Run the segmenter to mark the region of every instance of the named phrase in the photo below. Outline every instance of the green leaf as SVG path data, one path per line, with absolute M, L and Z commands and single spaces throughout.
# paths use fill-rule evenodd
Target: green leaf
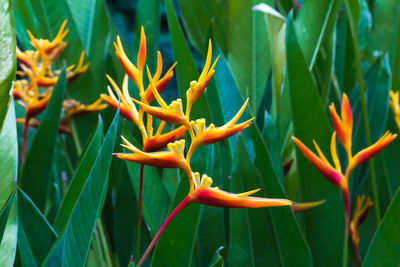
M 51 166 L 56 145 L 56 141 L 58 134 L 58 130 L 62 106 L 66 84 L 66 72 L 64 68 L 59 77 L 58 81 L 53 90 L 51 98 L 46 109 L 42 120 L 34 139 L 26 156 L 25 163 L 23 167 L 21 178 L 19 182 L 20 186 L 38 207 L 42 211 L 44 210 L 48 191 L 50 183 Z
M 155 235 L 162 224 L 163 220 L 167 213 L 171 201 L 167 192 L 161 180 L 161 178 L 156 168 L 151 166 L 145 166 L 144 170 L 143 191 L 143 205 L 142 209 L 144 221 L 145 221 L 149 230 L 151 236 Z M 131 182 L 136 196 L 138 202 L 139 188 L 140 164 L 133 162 L 126 161 L 126 164 Z M 133 142 L 133 138 L 128 131 L 124 127 L 123 132 L 123 136 Z
M 12 206 L 14 202 L 15 192 L 16 186 L 15 184 L 14 191 L 11 196 L 10 196 L 8 201 L 1 211 L 0 214 L 0 244 L 2 241 L 3 235 L 5 230 L 8 219 L 9 214 Z
M 115 116 L 105 137 L 102 146 L 88 178 L 71 214 L 67 227 L 64 233 L 64 248 L 62 258 L 62 262 L 63 266 L 83 266 L 87 258 L 92 237 L 96 223 L 100 215 L 104 202 L 108 187 L 108 174 L 112 156 L 112 152 L 114 148 L 119 122 L 119 110 Z
M 35 204 L 32 201 L 21 189 L 17 189 L 18 205 L 18 244 L 22 262 L 24 266 L 38 266 L 42 263 L 56 238 L 57 240 L 57 235 L 51 226 Z
M 167 263 L 172 266 L 189 266 L 192 261 L 193 253 L 200 215 L 200 204 L 190 204 L 173 219 L 167 227 L 155 246 L 151 262 L 151 266 L 163 266 Z M 189 181 L 185 174 L 181 179 L 177 192 L 169 213 L 170 214 L 173 210 L 186 196 L 189 191 Z
M 228 35 L 228 60 L 242 96 L 245 98 L 249 97 L 249 107 L 252 114 L 256 114 L 262 99 L 271 67 L 270 60 L 270 53 L 267 29 L 263 14 L 252 10 L 253 6 L 261 2 L 266 2 L 272 5 L 274 1 L 264 1 L 255 0 L 251 1 L 238 1 L 229 6 L 228 15 L 228 19 L 229 23 L 227 37 Z
M 212 16 L 213 15 L 207 2 L 202 0 L 179 0 L 178 2 L 180 11 L 185 28 L 191 41 L 196 48 L 200 53 L 204 53 L 202 51 L 207 44 L 208 40 L 208 32 Z
M 301 6 L 301 8 L 294 23 L 294 26 L 296 30 L 298 42 L 303 52 L 306 61 L 311 70 L 314 65 L 315 61 L 323 40 L 329 37 L 334 28 L 336 17 L 342 3 L 340 0 L 324 0 L 322 1 L 305 1 Z M 290 49 L 287 46 L 286 50 Z
M 379 226 L 371 243 L 364 261 L 362 265 L 366 267 L 379 266 L 394 266 L 400 264 L 400 256 L 398 252 L 398 248 L 400 245 L 400 233 L 398 225 L 400 218 L 400 189 L 398 189 Z
M 344 208 L 342 199 L 338 189 L 336 188 L 320 175 L 317 171 L 297 149 L 296 163 L 299 173 L 301 192 L 301 202 L 310 202 L 322 199 L 327 199 L 326 203 L 318 208 L 312 209 L 304 213 L 305 235 L 312 252 L 313 257 L 313 261 L 316 266 L 337 266 L 341 265 L 344 224 Z M 290 15 L 287 24 L 286 46 L 287 48 L 287 68 L 290 91 L 293 120 L 294 130 L 294 135 L 308 146 L 312 147 L 312 140 L 315 139 L 321 147 L 322 151 L 328 151 L 330 140 L 330 127 L 315 85 L 304 56 L 297 40 L 296 33 L 294 29 L 291 16 Z
M 263 208 L 257 209 L 233 209 L 229 209 L 230 218 L 230 231 L 228 261 L 233 266 L 262 266 L 269 265 L 276 266 L 281 264 L 280 252 L 278 247 L 272 219 L 269 210 Z M 260 175 L 250 158 L 249 152 L 244 144 L 243 138 L 240 137 L 238 142 L 233 176 L 232 176 L 230 192 L 237 193 L 253 190 L 262 187 Z
M 211 261 L 210 265 L 208 266 L 213 267 L 223 267 L 224 265 L 224 261 L 222 255 L 221 256 L 222 252 L 226 249 L 222 246 L 220 247 L 219 247 L 215 253 L 215 255 Z
M 17 247 L 17 234 L 18 228 L 17 207 L 17 203 L 15 197 L 8 217 L 8 218 L 3 238 L 0 244 L 0 266 L 13 266 L 15 258 Z
M 103 123 L 101 117 L 99 116 L 98 124 L 86 149 L 82 155 L 66 194 L 57 213 L 54 223 L 54 228 L 58 234 L 60 233 L 68 222 L 73 209 L 80 194 L 86 182 L 90 172 L 96 159 L 97 158 L 103 136 Z
M 0 47 L 0 51 L 3 51 L 0 54 L 0 132 L 1 130 L 6 116 L 12 93 L 13 82 L 15 78 L 16 64 L 16 51 L 15 49 L 16 45 L 15 30 L 13 13 L 12 4 L 12 0 L 4 0 L 0 6 L 0 34 L 1 38 Z
M 396 49 L 393 40 L 397 40 L 397 33 L 395 25 L 397 25 L 398 21 L 400 18 L 400 9 L 397 0 L 381 0 L 379 1 L 375 1 L 373 9 L 372 26 L 372 30 L 370 38 L 370 43 L 371 49 L 376 50 L 380 50 L 388 52 L 392 49 Z
M 175 62 L 177 61 L 176 71 L 179 93 L 179 94 L 185 100 L 186 92 L 190 85 L 190 82 L 198 79 L 199 75 L 188 45 L 186 41 L 173 7 L 171 0 L 166 0 L 166 7 L 168 26 L 170 33 Z M 203 95 L 198 98 L 193 106 L 191 113 L 191 118 L 199 118 L 203 117 L 207 120 L 211 118 L 211 114 L 209 105 L 204 95 Z
M 151 70 L 155 69 L 157 56 L 156 54 L 158 42 L 158 38 L 160 30 L 161 18 L 161 0 L 139 0 L 136 13 L 135 30 L 137 38 L 136 37 L 137 48 L 139 45 L 140 29 L 142 25 L 146 33 L 147 51 L 147 57 L 146 62 Z
M 273 208 L 269 209 L 272 225 L 275 235 L 277 246 L 281 260 L 281 264 L 284 266 L 295 266 L 299 265 L 304 266 L 312 266 L 312 259 L 310 249 L 307 244 L 294 215 L 289 207 L 281 207 L 279 208 Z M 255 153 L 255 165 L 261 175 L 261 183 L 265 197 L 274 198 L 286 198 L 283 188 L 283 181 L 282 164 L 279 159 L 271 156 L 273 151 L 270 143 L 269 147 L 265 145 L 256 126 L 252 126 L 252 137 Z M 293 248 L 293 243 L 296 243 L 296 249 Z M 286 252 L 291 250 L 290 255 Z
M 4 123 L 3 128 L 0 133 L 0 166 L 2 166 L 0 170 L 0 211 L 4 208 L 8 201 L 14 189 L 15 185 L 14 179 L 18 178 L 17 177 L 18 161 L 18 152 L 17 135 L 15 117 L 14 105 L 14 101 L 12 100 L 9 106 L 7 114 Z
M 280 93 L 284 75 L 284 69 L 286 61 L 285 48 L 284 42 L 285 42 L 286 25 L 286 21 L 284 17 L 275 10 L 269 6 L 265 4 L 259 4 L 252 9 L 257 10 L 264 13 L 264 18 L 266 23 L 268 36 L 270 43 L 271 64 L 273 76 L 273 84 L 274 88 L 273 93 L 273 104 L 278 105 L 279 103 Z

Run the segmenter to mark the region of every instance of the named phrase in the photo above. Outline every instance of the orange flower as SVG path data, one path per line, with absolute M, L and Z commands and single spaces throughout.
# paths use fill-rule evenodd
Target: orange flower
M 346 94 L 343 94 L 342 101 L 341 114 L 342 118 L 339 117 L 333 104 L 330 107 L 330 111 L 335 132 L 333 133 L 331 141 L 331 153 L 335 168 L 328 162 L 316 143 L 314 140 L 314 144 L 319 155 L 319 158 L 305 146 L 301 141 L 294 137 L 292 137 L 298 147 L 315 168 L 333 184 L 341 189 L 345 201 L 346 223 L 346 230 L 349 226 L 349 220 L 350 208 L 348 183 L 349 177 L 353 169 L 371 158 L 394 140 L 397 135 L 387 132 L 374 144 L 359 152 L 354 157 L 351 150 L 353 119 L 350 105 Z M 347 153 L 348 163 L 347 170 L 343 172 L 337 155 L 336 146 L 336 132 L 340 142 L 343 146 Z
M 219 207 L 242 208 L 256 208 L 267 207 L 282 206 L 291 205 L 294 203 L 292 201 L 285 199 L 275 199 L 255 197 L 251 197 L 249 196 L 259 191 L 261 189 L 257 189 L 239 194 L 235 194 L 221 190 L 217 187 L 211 187 L 213 179 L 204 174 L 203 175 L 200 182 L 200 174 L 196 172 L 193 174 L 196 180 L 197 187 L 192 191 L 188 194 L 187 198 L 190 203 L 194 202 L 199 203 L 206 205 Z
M 235 124 L 239 119 L 243 113 L 248 103 L 248 98 L 246 101 L 238 112 L 229 122 L 224 125 L 220 127 L 215 127 L 214 124 L 210 124 L 208 128 L 205 127 L 206 122 L 204 118 L 189 122 L 192 128 L 193 128 L 196 134 L 187 156 L 189 162 L 194 151 L 198 146 L 216 143 L 228 138 L 233 135 L 241 131 L 250 126 L 252 121 L 254 118 L 248 120 L 244 122 L 239 124 Z
M 390 92 L 390 101 L 389 103 L 392 110 L 394 114 L 395 121 L 398 128 L 399 130 L 400 128 L 400 113 L 399 96 L 399 92 L 394 92 L 392 89 Z
M 186 115 L 189 120 L 189 116 L 191 108 L 195 101 L 202 95 L 206 88 L 215 71 L 214 68 L 218 60 L 219 56 L 217 58 L 214 62 L 212 66 L 210 67 L 211 64 L 212 50 L 211 40 L 209 40 L 209 44 L 208 49 L 206 60 L 203 70 L 198 80 L 199 81 L 192 81 L 190 84 L 190 88 L 187 90 L 186 95 L 187 98 Z

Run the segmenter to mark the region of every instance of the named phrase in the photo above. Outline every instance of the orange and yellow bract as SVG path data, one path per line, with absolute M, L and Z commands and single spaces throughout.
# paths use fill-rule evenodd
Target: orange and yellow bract
M 202 95 L 214 73 L 218 57 L 211 66 L 212 46 L 210 40 L 204 68 L 199 77 L 198 81 L 191 81 L 186 94 L 186 107 L 184 111 L 182 101 L 179 97 L 168 105 L 160 95 L 173 75 L 173 69 L 176 63 L 161 78 L 162 60 L 161 55 L 158 51 L 157 70 L 153 76 L 147 67 L 146 71 L 149 82 L 148 88 L 144 89 L 143 78 L 146 55 L 145 33 L 142 27 L 139 49 L 136 66 L 130 61 L 124 51 L 119 36 L 115 44 L 116 54 L 126 74 L 123 81 L 121 90 L 112 78 L 108 77 L 111 84 L 121 101 L 117 99 L 110 87 L 108 87 L 108 95 L 104 94 L 100 97 L 116 110 L 120 104 L 121 116 L 134 123 L 139 129 L 142 136 L 143 146 L 141 150 L 122 137 L 125 144 L 121 145 L 133 153 L 115 153 L 116 157 L 146 165 L 165 168 L 179 168 L 185 171 L 189 179 L 190 188 L 187 196 L 165 221 L 152 241 L 137 266 L 141 266 L 169 222 L 186 206 L 194 202 L 217 207 L 254 208 L 293 205 L 292 201 L 285 199 L 273 199 L 248 196 L 260 191 L 258 189 L 243 193 L 237 194 L 230 193 L 211 186 L 213 181 L 204 173 L 201 179 L 199 172 L 193 172 L 190 163 L 190 158 L 199 146 L 220 142 L 250 126 L 253 118 L 241 123 L 237 124 L 247 105 L 248 99 L 235 116 L 227 123 L 219 128 L 211 123 L 207 128 L 205 118 L 191 120 L 190 115 L 191 108 L 197 99 Z M 135 83 L 139 91 L 140 100 L 130 98 L 128 87 L 128 77 Z M 186 157 L 185 155 L 185 139 L 178 140 L 187 130 L 190 135 L 190 143 Z M 177 125 L 177 129 L 161 135 L 162 130 L 166 123 Z M 161 121 L 155 135 L 153 135 L 153 117 Z M 154 99 L 160 106 L 152 106 L 151 103 Z M 168 147 L 168 151 L 158 151 L 166 146 Z M 146 127 L 143 118 L 145 113 L 147 117 Z M 135 103 L 141 108 L 136 108 Z
M 345 200 L 346 216 L 346 227 L 348 227 L 350 210 L 348 180 L 352 170 L 374 156 L 396 138 L 397 134 L 392 134 L 387 132 L 377 141 L 372 145 L 364 149 L 353 155 L 351 148 L 352 144 L 353 116 L 347 95 L 343 93 L 341 108 L 341 119 L 339 116 L 333 104 L 329 107 L 333 124 L 335 130 L 332 135 L 331 142 L 331 155 L 333 160 L 334 166 L 331 165 L 322 152 L 315 141 L 314 142 L 318 155 L 316 155 L 309 149 L 298 139 L 295 137 L 291 137 L 304 155 L 319 172 L 328 180 L 342 191 Z M 346 152 L 348 163 L 347 169 L 343 171 L 337 154 L 336 143 L 336 135 Z
M 24 133 L 22 149 L 22 154 L 24 158 L 26 146 L 27 131 L 28 127 L 38 127 L 41 123 L 33 118 L 45 110 L 51 97 L 54 85 L 57 83 L 61 70 L 53 70 L 53 62 L 62 54 L 68 43 L 64 40 L 70 30 L 66 28 L 67 19 L 62 24 L 56 36 L 52 41 L 45 39 L 37 39 L 28 29 L 27 32 L 32 46 L 34 50 L 21 51 L 17 46 L 16 53 L 18 61 L 22 70 L 16 72 L 21 79 L 15 81 L 15 86 L 13 92 L 14 97 L 20 105 L 25 106 L 25 118 L 18 118 L 17 122 L 24 124 Z M 61 118 L 61 122 L 59 128 L 59 133 L 64 133 L 71 134 L 70 125 L 70 121 L 71 117 L 84 115 L 88 113 L 100 111 L 106 107 L 103 103 L 102 105 L 99 100 L 89 105 L 85 105 L 75 100 L 65 100 L 63 104 L 63 110 L 65 117 Z M 68 83 L 73 82 L 89 68 L 89 63 L 84 64 L 85 52 L 82 51 L 77 65 L 71 65 L 66 68 Z

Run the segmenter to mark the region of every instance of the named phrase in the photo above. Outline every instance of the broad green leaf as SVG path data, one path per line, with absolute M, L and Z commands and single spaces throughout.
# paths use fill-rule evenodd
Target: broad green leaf
M 379 226 L 375 234 L 364 261 L 362 265 L 366 267 L 379 266 L 395 266 L 400 264 L 400 256 L 398 252 L 398 248 L 400 244 L 400 233 L 398 225 L 400 218 L 400 189 L 398 189 Z
M 171 0 L 166 0 L 165 2 L 167 15 L 168 27 L 170 32 L 174 58 L 178 63 L 176 67 L 176 71 L 179 93 L 179 94 L 183 100 L 183 105 L 186 105 L 186 91 L 190 86 L 190 82 L 198 79 L 199 75 L 193 58 L 176 15 Z M 194 104 L 191 113 L 191 118 L 206 118 L 207 120 L 211 118 L 211 114 L 209 105 L 204 95 L 201 95 Z
M 143 208 L 142 206 L 143 217 L 151 236 L 155 235 L 162 224 L 163 220 L 167 213 L 171 200 L 161 180 L 161 178 L 156 168 L 151 166 L 145 166 L 144 170 L 143 189 Z M 135 193 L 136 199 L 138 202 L 139 188 L 140 164 L 133 162 L 126 161 L 129 176 Z M 124 128 L 123 131 L 123 136 L 134 143 L 132 135 Z
M 257 10 L 264 13 L 264 18 L 266 22 L 268 37 L 270 41 L 271 64 L 273 76 L 273 84 L 274 88 L 273 93 L 273 104 L 278 105 L 279 103 L 280 93 L 284 75 L 284 69 L 286 61 L 285 50 L 285 45 L 286 21 L 284 17 L 274 9 L 269 6 L 265 4 L 259 4 L 252 9 Z
M 53 243 L 57 239 L 57 235 L 51 226 L 35 204 L 32 201 L 21 189 L 18 189 L 17 193 L 18 201 L 17 199 L 18 207 L 18 244 L 22 262 L 24 266 L 39 266 L 45 258 Z
M 378 49 L 387 52 L 394 48 L 394 44 L 393 40 L 397 40 L 397 33 L 395 25 L 397 25 L 400 15 L 400 9 L 397 0 L 382 0 L 378 1 L 375 1 L 373 8 L 372 27 L 372 31 L 369 39 L 371 48 L 375 50 Z
M 17 246 L 17 234 L 18 228 L 17 207 L 17 203 L 15 197 L 8 217 L 8 218 L 3 238 L 0 244 L 0 266 L 13 266 L 16 254 Z
M 193 253 L 197 231 L 199 225 L 200 205 L 198 204 L 191 204 L 183 210 L 171 221 L 158 241 L 154 249 L 151 261 L 151 266 L 163 266 L 167 263 L 172 266 L 189 266 L 192 261 Z M 174 200 L 171 206 L 169 214 L 173 211 L 189 192 L 189 181 L 185 174 L 182 178 Z
M 275 235 L 277 245 L 281 259 L 281 264 L 284 266 L 295 266 L 299 265 L 304 266 L 312 266 L 312 259 L 310 249 L 291 210 L 287 207 L 282 207 L 278 208 L 273 208 L 269 210 L 271 217 L 272 225 Z M 278 158 L 271 156 L 274 151 L 272 145 L 266 146 L 263 141 L 259 132 L 256 126 L 252 126 L 252 137 L 255 153 L 255 165 L 261 175 L 261 183 L 265 197 L 274 198 L 287 198 L 283 190 L 283 181 L 282 164 Z M 296 248 L 293 247 L 293 243 L 297 244 Z
M 8 219 L 9 214 L 11 209 L 14 202 L 16 185 L 15 184 L 14 191 L 10 196 L 9 199 L 6 204 L 0 212 L 0 244 L 1 244 L 3 236 L 6 226 Z
M 62 105 L 64 98 L 64 94 L 66 87 L 66 72 L 64 68 L 60 75 L 58 81 L 53 90 L 51 98 L 47 107 L 44 112 L 43 118 L 33 141 L 27 154 L 19 183 L 20 186 L 38 207 L 42 211 L 45 209 L 47 194 L 49 188 L 50 182 L 51 167 L 57 139 Z
M 121 266 L 125 266 L 129 263 L 130 257 L 136 254 L 135 247 L 137 223 L 137 203 L 132 185 L 126 167 L 122 165 L 120 169 L 119 182 L 116 192 L 116 197 L 113 215 L 113 234 L 115 241 L 117 255 Z M 147 242 L 144 243 L 146 235 L 145 231 L 142 231 L 142 248 L 145 249 Z M 140 253 L 143 254 L 144 251 Z
M 99 117 L 97 128 L 94 130 L 93 135 L 87 147 L 80 160 L 79 164 L 76 169 L 73 177 L 66 194 L 57 213 L 56 218 L 54 222 L 54 228 L 57 233 L 61 233 L 66 224 L 67 224 L 73 209 L 80 194 L 86 182 L 90 172 L 97 157 L 100 148 L 103 135 L 102 131 L 103 129 L 103 123 L 101 117 Z
M 94 229 L 103 207 L 108 187 L 108 174 L 112 156 L 112 152 L 114 148 L 119 122 L 119 110 L 115 116 L 105 137 L 102 146 L 95 162 L 92 168 L 82 191 L 74 207 L 64 233 L 64 246 L 62 258 L 62 262 L 63 266 L 83 266 L 86 261 Z
M 305 235 L 313 255 L 313 261 L 316 266 L 338 266 L 341 264 L 344 224 L 344 210 L 343 201 L 338 189 L 328 182 L 308 161 L 298 149 L 297 151 L 296 162 L 299 174 L 302 202 L 310 202 L 324 199 L 328 199 L 325 204 L 317 208 L 304 212 Z M 330 140 L 330 126 L 311 74 L 308 69 L 308 65 L 297 40 L 291 16 L 289 16 L 287 23 L 286 45 L 287 49 L 287 69 L 291 100 L 292 111 L 294 130 L 294 135 L 308 146 L 312 148 L 312 141 L 314 138 L 324 152 L 328 151 Z
M 337 0 L 324 0 L 322 1 L 305 1 L 301 6 L 301 8 L 294 23 L 294 26 L 296 30 L 298 42 L 303 52 L 305 59 L 311 70 L 314 65 L 319 50 L 324 39 L 328 38 L 333 29 L 337 14 L 343 1 Z M 286 51 L 290 48 L 286 47 Z
M 94 91 L 98 93 L 103 92 L 106 87 L 106 79 L 102 78 L 106 73 L 107 66 L 104 63 L 108 54 L 114 49 L 112 42 L 116 40 L 117 32 L 112 20 L 111 19 L 104 0 L 65 0 L 67 4 L 78 32 L 88 58 L 90 62 L 90 71 L 98 78 L 94 79 L 94 83 L 98 88 L 94 88 L 93 84 L 87 91 L 92 94 Z M 85 98 L 89 98 L 89 94 L 87 94 Z
M 17 177 L 18 161 L 18 152 L 17 135 L 15 117 L 14 105 L 14 101 L 11 101 L 8 110 L 4 123 L 3 128 L 0 133 L 0 166 L 2 166 L 0 170 L 0 211 L 4 208 L 8 201 L 14 189 L 15 185 L 14 179 L 18 178 Z
M 146 61 L 149 66 L 150 70 L 155 70 L 157 56 L 156 54 L 161 23 L 161 0 L 140 0 L 137 7 L 135 23 L 136 43 L 136 47 L 140 46 L 139 45 L 140 29 L 143 25 L 146 35 L 147 49 L 147 57 Z
M 202 51 L 207 44 L 208 40 L 208 32 L 210 25 L 211 19 L 213 14 L 207 1 L 199 0 L 179 0 L 178 2 L 180 11 L 185 28 L 188 34 L 189 38 L 197 50 L 201 53 L 204 53 Z
M 12 92 L 13 82 L 15 78 L 16 64 L 15 46 L 16 48 L 14 19 L 12 5 L 12 0 L 3 0 L 0 6 L 0 37 L 1 35 L 0 49 L 1 53 L 0 54 L 0 131 L 1 131 L 8 109 L 9 104 L 11 99 Z
M 252 10 L 253 6 L 261 2 L 266 2 L 272 5 L 274 1 L 265 1 L 254 0 L 250 1 L 237 1 L 233 4 L 229 5 L 228 14 L 228 19 L 229 23 L 227 36 L 228 38 L 228 53 L 227 58 L 231 67 L 239 88 L 241 95 L 245 98 L 250 97 L 249 108 L 252 114 L 256 114 L 262 99 L 271 67 L 270 60 L 270 53 L 267 29 L 263 14 Z
M 282 264 L 279 250 L 272 220 L 271 214 L 267 208 L 253 209 L 233 209 L 229 209 L 230 219 L 230 231 L 228 261 L 232 266 L 262 266 L 269 265 L 276 266 Z M 240 137 L 237 145 L 234 169 L 231 184 L 230 192 L 239 193 L 261 188 L 265 190 L 262 185 L 260 174 L 254 165 L 244 144 L 243 138 Z M 261 196 L 259 193 L 254 196 Z M 265 192 L 262 196 L 265 197 Z

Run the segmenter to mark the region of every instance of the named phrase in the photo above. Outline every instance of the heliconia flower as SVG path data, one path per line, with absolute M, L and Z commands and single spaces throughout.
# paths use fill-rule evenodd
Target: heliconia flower
M 254 197 L 249 196 L 259 191 L 261 189 L 257 189 L 239 194 L 235 194 L 221 190 L 216 187 L 212 188 L 212 179 L 206 175 L 204 173 L 200 182 L 200 174 L 196 172 L 192 175 L 196 181 L 196 185 L 183 200 L 173 211 L 167 218 L 162 225 L 147 248 L 142 257 L 138 262 L 137 266 L 141 267 L 148 256 L 159 238 L 168 225 L 174 218 L 175 216 L 191 203 L 198 203 L 206 205 L 218 207 L 239 208 L 261 208 L 265 207 L 288 206 L 295 204 L 291 201 L 286 199 L 277 199 Z
M 153 79 L 155 86 L 159 94 L 161 94 L 168 84 L 169 82 L 172 78 L 174 74 L 173 70 L 177 63 L 174 63 L 168 70 L 161 79 L 160 79 L 162 72 L 162 59 L 161 54 L 158 50 L 157 56 L 158 54 L 157 65 L 157 69 Z M 145 103 L 150 103 L 155 100 L 155 99 L 154 95 L 152 91 L 151 84 L 149 84 L 149 85 L 141 96 Z
M 359 235 L 361 226 L 367 217 L 369 212 L 373 205 L 373 203 L 368 196 L 367 200 L 364 194 L 363 196 L 357 196 L 356 202 L 354 207 L 354 211 L 353 218 L 350 225 L 350 235 L 353 243 L 355 256 L 355 266 L 357 267 L 359 264 Z
M 145 65 L 147 52 L 146 45 L 146 37 L 145 35 L 143 25 L 141 28 L 141 34 L 140 39 L 139 50 L 137 56 L 137 66 L 138 70 L 143 70 Z
M 355 155 L 350 161 L 349 166 L 348 168 L 351 170 L 358 166 L 367 161 L 374 156 L 394 140 L 397 136 L 397 134 L 391 134 L 388 130 L 379 140 L 372 145 L 362 150 Z
M 114 41 L 115 53 L 121 64 L 125 72 L 129 77 L 139 88 L 140 91 L 142 87 L 142 78 L 138 69 L 129 59 L 125 53 L 124 49 L 123 48 L 122 43 L 119 36 L 117 36 L 117 40 L 116 44 Z
M 194 173 L 194 176 L 197 181 L 197 187 L 192 191 L 188 195 L 188 199 L 190 203 L 193 202 L 200 203 L 206 205 L 218 207 L 243 208 L 259 208 L 264 207 L 285 206 L 294 204 L 292 201 L 285 199 L 276 199 L 256 197 L 251 197 L 249 196 L 259 191 L 261 189 L 257 189 L 239 194 L 235 194 L 221 190 L 217 187 L 211 187 L 213 180 L 204 173 L 200 182 L 200 173 Z
M 116 153 L 112 154 L 119 158 L 130 161 L 147 165 L 164 168 L 179 168 L 185 171 L 189 178 L 192 187 L 194 186 L 194 182 L 190 166 L 187 163 L 184 155 L 185 141 L 184 139 L 179 140 L 174 142 L 167 145 L 169 151 L 149 152 L 144 152 L 137 148 L 126 139 L 122 135 L 121 137 L 125 144 L 120 145 L 124 147 L 133 152 L 134 153 Z
M 179 138 L 183 136 L 187 129 L 185 126 L 181 126 L 169 132 L 162 134 L 157 134 L 154 136 L 149 137 L 148 139 L 144 141 L 143 147 L 143 151 L 146 152 L 152 152 L 160 150 L 166 147 L 168 143 L 174 142 L 175 141 Z
M 193 136 L 193 131 L 188 120 L 183 112 L 182 101 L 183 100 L 179 99 L 172 101 L 170 105 L 167 105 L 165 101 L 161 97 L 156 88 L 154 82 L 148 69 L 147 68 L 150 83 L 154 96 L 157 101 L 161 107 L 157 107 L 151 106 L 140 101 L 133 99 L 132 100 L 139 105 L 140 105 L 143 111 L 159 119 L 168 123 L 180 125 L 184 125 L 189 131 Z
M 319 157 L 316 155 L 309 149 L 298 139 L 292 136 L 293 140 L 304 155 L 317 170 L 334 185 L 340 188 L 344 188 L 347 187 L 347 182 L 345 178 L 341 172 L 336 169 L 328 162 L 320 149 L 314 140 L 314 144 L 319 155 Z
M 296 203 L 291 206 L 292 211 L 295 213 L 297 213 L 305 211 L 311 209 L 315 207 L 317 207 L 323 204 L 326 200 L 324 198 L 324 200 L 312 202 L 304 203 Z
M 399 130 L 400 128 L 400 113 L 399 96 L 399 92 L 395 92 L 391 90 L 389 96 L 390 94 L 390 100 L 389 104 L 394 114 L 394 119 Z
M 106 104 L 102 104 L 102 99 L 100 98 L 93 103 L 89 105 L 86 105 L 82 104 L 78 101 L 72 99 L 64 100 L 63 103 L 63 107 L 65 114 L 66 118 L 81 116 L 91 113 L 96 112 L 98 112 L 106 108 L 107 106 Z
M 36 101 L 28 101 L 26 107 L 26 117 L 29 121 L 29 118 L 31 118 L 39 114 L 46 108 L 51 97 L 51 93 L 48 93 L 43 97 L 39 99 Z
M 332 122 L 336 132 L 337 132 L 337 136 L 339 140 L 345 149 L 348 154 L 351 154 L 352 136 L 353 120 L 351 108 L 347 95 L 343 93 L 341 111 L 341 115 L 342 119 L 340 119 L 336 111 L 334 104 L 332 103 L 329 107 L 332 119 Z
M 229 122 L 224 125 L 220 127 L 215 127 L 214 124 L 210 124 L 207 128 L 205 126 L 206 122 L 204 118 L 193 121 L 190 122 L 191 127 L 195 130 L 196 136 L 191 145 L 187 157 L 189 161 L 194 151 L 198 146 L 216 143 L 226 139 L 231 136 L 243 130 L 249 126 L 254 118 L 248 120 L 244 122 L 239 124 L 235 124 L 239 119 L 243 113 L 248 103 L 248 98 L 246 101 L 238 112 Z
M 107 77 L 111 84 L 113 88 L 117 93 L 121 100 L 120 109 L 121 116 L 137 125 L 141 131 L 141 132 L 146 130 L 142 121 L 139 117 L 139 114 L 129 94 L 128 85 L 129 80 L 127 75 L 123 78 L 122 91 L 111 77 L 107 75 Z M 107 87 L 109 95 L 101 94 L 101 98 L 115 110 L 119 109 L 118 108 L 119 101 L 112 91 L 112 90 L 109 86 Z
M 32 69 L 32 67 L 36 65 L 39 59 L 39 55 L 37 51 L 29 50 L 27 50 L 23 52 L 17 47 L 16 48 L 16 53 L 17 59 L 19 63 L 24 65 L 29 68 Z
M 209 44 L 208 49 L 206 60 L 203 70 L 198 80 L 199 81 L 193 81 L 190 83 L 190 87 L 187 91 L 186 93 L 187 101 L 186 114 L 189 119 L 189 114 L 192 106 L 197 99 L 202 95 L 206 88 L 215 71 L 214 68 L 217 62 L 219 57 L 215 60 L 211 67 L 212 47 L 211 40 L 209 40 Z
M 68 21 L 66 18 L 62 24 L 59 30 L 59 31 L 53 41 L 50 42 L 49 40 L 45 39 L 36 39 L 33 35 L 28 29 L 27 31 L 28 35 L 31 40 L 31 42 L 32 46 L 36 48 L 38 50 L 42 50 L 47 54 L 48 54 L 52 53 L 54 49 L 55 49 L 61 45 L 63 45 L 64 41 L 63 40 L 68 33 L 69 31 L 68 27 L 66 30 L 66 25 Z

